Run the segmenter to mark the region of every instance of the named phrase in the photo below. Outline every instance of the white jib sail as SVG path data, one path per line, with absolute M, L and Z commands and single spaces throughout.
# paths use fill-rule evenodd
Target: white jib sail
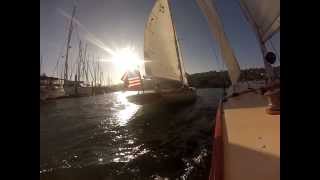
M 225 34 L 223 27 L 216 9 L 211 0 L 197 0 L 197 2 L 204 15 L 207 17 L 207 20 L 213 36 L 216 41 L 218 42 L 223 60 L 224 60 L 228 69 L 229 76 L 232 83 L 232 84 L 236 84 L 239 79 L 240 75 L 240 67 L 235 57 L 232 49 L 229 44 L 229 42 Z
M 148 19 L 145 30 L 144 39 L 144 58 L 150 62 L 145 63 L 145 70 L 147 75 L 149 76 L 174 80 L 181 81 L 181 73 L 179 67 L 179 61 L 177 52 L 176 41 L 173 25 L 170 12 L 169 4 L 167 0 L 157 0 Z
M 276 31 L 277 32 L 280 28 L 280 0 L 240 0 L 240 2 L 242 9 L 249 20 L 257 31 L 258 35 L 259 35 L 262 42 L 264 42 L 270 39 Z

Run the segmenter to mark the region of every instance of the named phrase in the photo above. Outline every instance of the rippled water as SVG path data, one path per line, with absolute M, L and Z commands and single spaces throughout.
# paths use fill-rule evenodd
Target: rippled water
M 191 105 L 181 107 L 147 106 L 139 106 L 128 102 L 125 97 L 136 92 L 118 92 L 96 96 L 52 101 L 41 104 L 40 111 L 40 179 L 101 179 L 105 180 L 112 179 L 207 179 L 210 167 L 211 145 L 211 131 L 219 97 L 222 91 L 218 89 L 198 89 L 198 100 Z

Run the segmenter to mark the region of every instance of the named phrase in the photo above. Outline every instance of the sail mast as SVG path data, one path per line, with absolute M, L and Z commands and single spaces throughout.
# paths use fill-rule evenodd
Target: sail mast
M 87 43 L 85 44 L 84 57 L 84 63 L 83 61 L 84 65 L 84 69 L 86 81 L 87 84 L 89 82 L 88 73 L 88 63 L 87 48 Z
M 65 62 L 65 66 L 64 79 L 67 80 L 68 80 L 68 63 L 69 51 L 72 34 L 73 28 L 73 21 L 75 14 L 76 10 L 76 6 L 74 5 L 72 13 L 72 16 L 69 28 L 68 37 L 67 44 L 66 55 Z
M 81 72 L 80 73 L 81 69 L 82 57 L 82 43 L 80 39 L 79 44 L 79 58 L 77 64 L 77 74 L 76 72 L 77 76 L 77 81 L 80 82 Z
M 40 63 L 40 75 L 41 73 L 43 60 L 43 56 L 41 54 Z
M 173 21 L 173 19 L 171 11 L 171 6 L 169 0 L 166 0 L 168 4 L 169 10 L 169 14 L 170 16 L 173 29 L 174 36 L 175 40 L 175 46 L 178 59 L 178 65 L 180 73 L 180 77 L 181 75 L 180 80 L 183 85 L 183 75 L 181 62 L 181 58 L 179 52 L 177 39 L 175 27 Z

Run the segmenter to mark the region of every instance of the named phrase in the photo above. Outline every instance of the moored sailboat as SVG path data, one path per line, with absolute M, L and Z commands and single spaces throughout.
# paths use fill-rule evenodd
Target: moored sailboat
M 50 99 L 54 99 L 63 97 L 65 96 L 65 92 L 63 86 L 63 80 L 58 78 L 44 76 L 40 76 L 40 100 L 43 101 Z
M 153 86 L 153 92 L 139 94 L 128 97 L 128 100 L 137 104 L 143 104 L 159 102 L 163 102 L 168 104 L 193 102 L 196 98 L 196 89 L 189 86 L 184 67 L 178 40 L 172 18 L 170 6 L 168 0 L 157 0 L 150 14 L 145 28 L 144 41 L 144 57 L 148 62 L 145 63 L 145 71 L 147 76 L 151 79 Z

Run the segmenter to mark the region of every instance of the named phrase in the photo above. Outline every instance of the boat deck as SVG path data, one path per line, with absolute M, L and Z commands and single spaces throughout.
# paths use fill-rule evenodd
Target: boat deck
M 223 104 L 222 129 L 223 153 L 223 174 L 224 180 L 276 180 L 280 179 L 280 115 L 270 115 L 266 113 L 267 104 L 267 99 L 263 96 L 257 93 L 250 93 L 230 98 L 227 102 Z

